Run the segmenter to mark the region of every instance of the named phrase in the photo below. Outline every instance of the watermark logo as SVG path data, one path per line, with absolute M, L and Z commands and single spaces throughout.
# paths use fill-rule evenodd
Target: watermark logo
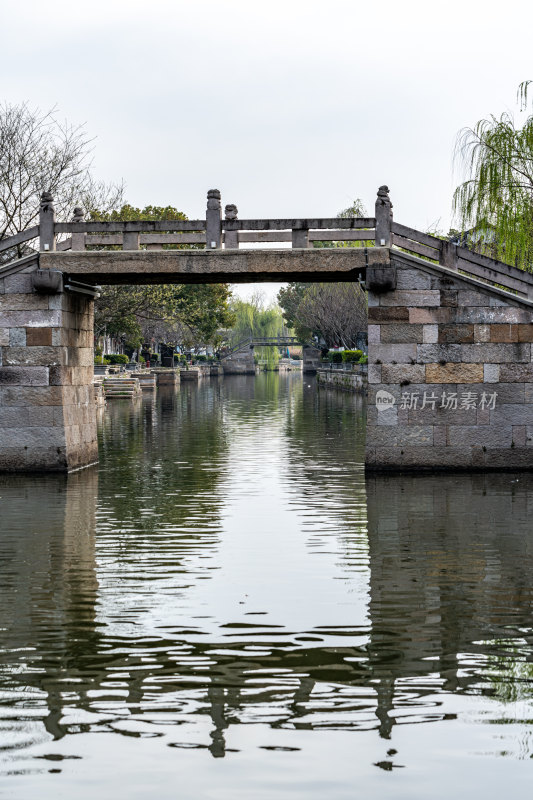
M 461 392 L 448 392 L 444 391 L 438 395 L 433 392 L 423 391 L 425 392 L 402 392 L 398 407 L 402 410 L 423 410 L 428 409 L 435 410 L 439 408 L 450 411 L 463 410 L 495 410 L 497 398 L 497 392 L 492 393 L 467 391 Z
M 492 393 L 467 391 L 460 392 L 443 391 L 439 394 L 432 391 L 422 392 L 402 392 L 397 406 L 401 410 L 429 410 L 443 409 L 448 411 L 467 410 L 495 410 L 498 395 L 496 391 Z M 376 394 L 375 403 L 378 411 L 383 411 L 394 406 L 396 402 L 395 396 L 384 390 L 379 390 Z
M 390 393 L 384 390 L 379 390 L 376 394 L 376 398 L 375 403 L 378 411 L 382 411 L 392 407 L 395 403 L 395 397 Z

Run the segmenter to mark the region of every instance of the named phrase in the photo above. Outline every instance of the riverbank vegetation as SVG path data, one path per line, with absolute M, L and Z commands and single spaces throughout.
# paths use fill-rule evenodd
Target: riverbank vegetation
M 229 304 L 231 293 L 228 284 L 178 284 L 158 286 L 110 286 L 105 288 L 95 307 L 95 336 L 106 335 L 123 341 L 127 349 L 135 350 L 144 342 L 156 341 L 177 347 L 188 349 L 192 347 L 221 344 L 220 329 L 231 327 L 235 318 Z

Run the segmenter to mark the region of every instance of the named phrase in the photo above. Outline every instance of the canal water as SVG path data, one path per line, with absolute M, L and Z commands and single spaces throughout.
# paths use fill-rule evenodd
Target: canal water
M 45 800 L 190 799 L 447 798 L 474 793 L 497 799 L 506 791 L 523 797 L 531 786 L 533 747 L 533 477 L 523 474 L 364 478 L 364 406 L 360 397 L 317 388 L 312 378 L 272 373 L 210 380 L 144 398 L 139 405 L 116 400 L 100 418 L 100 466 L 68 476 L 0 476 L 0 797 Z

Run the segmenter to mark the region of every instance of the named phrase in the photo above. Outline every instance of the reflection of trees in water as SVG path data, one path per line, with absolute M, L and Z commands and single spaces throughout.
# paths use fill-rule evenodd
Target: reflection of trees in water
M 221 396 L 230 403 L 229 413 L 234 421 L 244 423 L 250 421 L 255 413 L 259 413 L 262 421 L 270 416 L 278 417 L 289 396 L 298 391 L 301 384 L 301 372 L 295 372 L 281 373 L 269 371 L 260 373 L 256 376 L 252 375 L 238 375 L 226 376 L 220 385 Z
M 296 399 L 286 417 L 285 432 L 289 444 L 291 457 L 286 466 L 292 470 L 296 464 L 302 477 L 315 489 L 322 489 L 332 477 L 336 485 L 340 486 L 344 477 L 348 492 L 352 490 L 354 478 L 362 475 L 364 460 L 365 423 L 363 398 L 358 395 L 321 388 L 317 390 L 316 379 L 303 375 L 303 392 Z M 345 469 L 346 473 L 342 478 L 337 471 Z M 317 462 L 324 467 L 320 470 L 316 470 Z
M 178 725 L 181 712 L 208 715 L 212 721 L 210 752 L 217 757 L 225 754 L 224 730 L 233 723 L 262 720 L 277 726 L 313 727 L 307 718 L 311 692 L 318 682 L 323 688 L 323 706 L 315 699 L 315 712 L 326 711 L 331 702 L 350 704 L 339 696 L 338 680 L 359 681 L 364 648 L 329 648 L 303 647 L 289 635 L 278 642 L 276 625 L 227 626 L 216 642 L 206 643 L 201 628 L 192 627 L 146 637 L 131 634 L 118 637 L 113 625 L 98 623 L 102 591 L 97 582 L 95 537 L 98 472 L 88 470 L 66 477 L 31 479 L 4 479 L 1 494 L 10 513 L 2 529 L 0 573 L 0 612 L 4 629 L 0 662 L 3 703 L 20 708 L 23 727 L 27 705 L 40 715 L 46 731 L 57 740 L 68 734 L 106 729 L 118 730 L 127 735 L 142 735 L 141 724 L 152 723 L 157 734 L 159 716 L 168 713 Z M 342 664 L 343 652 L 358 662 Z M 119 726 L 125 720 L 133 723 L 126 729 Z
M 306 509 L 316 509 L 316 536 L 320 538 L 320 518 L 333 531 L 344 552 L 345 563 L 349 567 L 366 568 L 366 511 L 366 497 L 364 476 L 365 406 L 363 398 L 356 394 L 318 387 L 315 378 L 303 375 L 303 392 L 296 396 L 285 421 L 285 433 L 289 455 L 284 464 L 287 482 L 304 501 Z
M 127 406 L 110 404 L 100 431 L 101 440 L 103 488 L 101 497 L 106 513 L 120 524 L 133 523 L 134 529 L 149 533 L 163 526 L 182 526 L 191 514 L 196 517 L 201 514 L 213 522 L 219 515 L 217 488 L 221 473 L 226 467 L 227 442 L 218 382 L 210 381 L 198 388 L 185 383 L 179 391 L 161 386 L 154 399 L 144 399 L 142 403 Z M 145 513 L 152 508 L 155 514 Z
M 378 729 L 383 737 L 390 737 L 394 724 L 439 720 L 445 716 L 439 705 L 441 693 L 476 693 L 507 700 L 530 695 L 532 563 L 531 513 L 533 476 L 508 476 L 368 477 L 369 629 L 327 628 L 288 632 L 250 616 L 251 624 L 220 627 L 215 640 L 202 631 L 202 621 L 190 619 L 190 627 L 157 629 L 148 637 L 122 627 L 112 615 L 99 624 L 105 591 L 97 582 L 95 538 L 96 470 L 63 477 L 1 479 L 0 608 L 3 630 L 0 663 L 5 704 L 20 705 L 21 719 L 29 699 L 54 737 L 97 729 L 114 729 L 127 735 L 166 734 L 179 739 L 182 720 L 199 715 L 211 718 L 211 754 L 224 756 L 226 729 L 233 724 L 259 722 L 275 727 L 309 729 Z M 205 478 L 199 464 L 212 460 L 216 480 L 223 463 L 224 431 L 213 432 L 216 442 L 208 444 L 210 403 L 217 421 L 224 420 L 217 392 L 239 401 L 241 391 L 216 383 L 201 397 L 189 388 L 160 397 L 161 413 L 154 416 L 148 404 L 129 417 L 111 408 L 106 423 L 107 450 L 100 477 L 100 504 L 108 504 L 117 520 L 122 512 L 146 534 L 141 552 L 154 552 L 166 540 L 169 559 L 179 563 L 181 548 L 172 527 L 183 525 L 191 509 L 164 508 L 162 521 L 170 532 L 161 540 L 156 534 L 161 522 L 136 520 L 148 491 L 156 505 L 165 501 L 172 477 L 153 476 L 146 464 L 135 465 L 139 452 L 151 453 L 144 461 L 168 470 L 187 453 L 195 472 L 177 483 L 182 495 L 194 499 Z M 305 459 L 319 456 L 319 440 L 343 430 L 343 403 L 320 410 L 322 399 L 290 392 L 285 409 L 291 460 L 298 474 L 299 487 L 316 493 L 324 486 L 315 470 L 306 471 Z M 140 540 L 132 534 L 127 561 L 139 571 L 136 587 L 140 603 L 149 603 L 149 593 L 142 594 L 143 565 L 135 550 Z M 325 486 L 342 486 L 343 463 L 336 454 L 340 469 L 327 479 Z M 219 508 L 217 499 L 201 497 L 201 510 Z M 97 534 L 105 538 L 124 539 L 118 529 Z M 99 551 L 99 580 L 106 581 L 101 555 Z M 348 433 L 346 450 L 357 445 Z M 137 441 L 131 450 L 128 430 Z M 358 485 L 351 471 L 350 486 Z

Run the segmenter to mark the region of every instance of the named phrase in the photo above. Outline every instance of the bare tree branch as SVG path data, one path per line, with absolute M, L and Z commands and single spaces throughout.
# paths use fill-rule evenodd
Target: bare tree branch
M 0 241 L 37 224 L 39 212 L 39 198 L 43 191 L 50 191 L 54 197 L 56 210 L 60 218 L 70 219 L 74 206 L 81 206 L 86 212 L 96 207 L 100 209 L 115 208 L 123 202 L 123 184 L 111 185 L 96 181 L 91 174 L 92 140 L 88 136 L 83 126 L 74 126 L 58 120 L 56 107 L 44 113 L 39 109 L 33 109 L 25 103 L 17 105 L 0 104 Z M 4 253 L 4 261 L 23 255 L 29 245 L 22 245 L 13 252 Z

